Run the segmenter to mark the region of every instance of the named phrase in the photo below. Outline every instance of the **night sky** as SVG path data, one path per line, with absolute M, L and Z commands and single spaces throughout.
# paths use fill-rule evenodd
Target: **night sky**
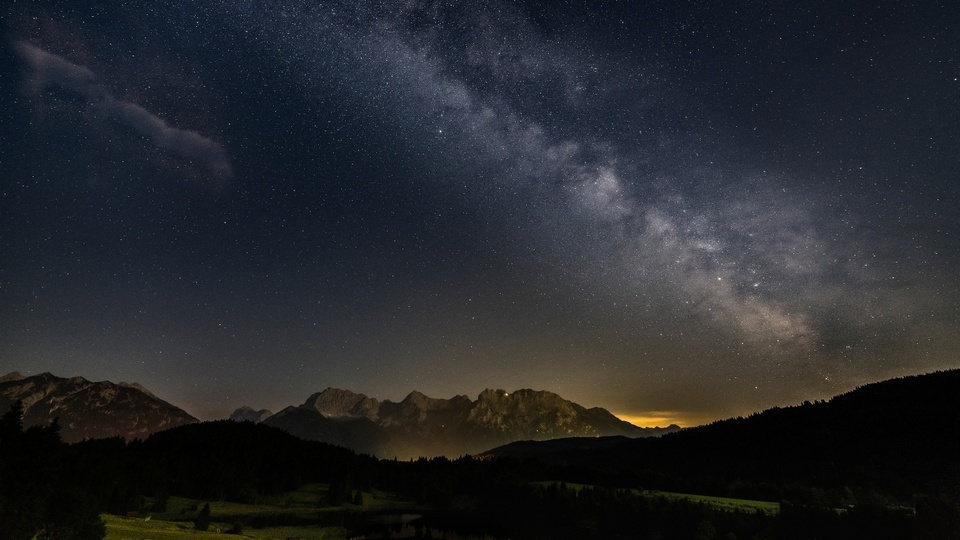
M 834 395 L 869 381 L 960 366 L 960 10 L 954 2 L 509 2 L 154 0 L 83 2 L 7 2 L 3 9 L 0 123 L 0 370 L 140 383 L 202 419 L 222 418 L 241 404 L 278 410 L 330 385 L 397 401 L 413 390 L 444 398 L 490 388 L 550 390 L 586 406 L 601 406 L 644 425 L 693 424 Z

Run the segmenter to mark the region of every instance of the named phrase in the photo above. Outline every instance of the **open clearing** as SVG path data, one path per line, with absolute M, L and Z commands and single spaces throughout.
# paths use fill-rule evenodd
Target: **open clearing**
M 348 531 L 340 527 L 305 526 L 297 527 L 266 527 L 261 529 L 245 528 L 242 535 L 238 535 L 216 532 L 218 528 L 225 531 L 229 528 L 227 524 L 212 522 L 210 530 L 205 532 L 197 531 L 192 528 L 192 523 L 182 522 L 175 522 L 153 519 L 146 521 L 142 518 L 125 518 L 104 514 L 103 518 L 107 529 L 106 540 L 177 540 L 234 539 L 247 538 L 283 540 L 296 537 L 305 540 L 323 539 L 338 540 L 347 538 Z
M 754 511 L 758 510 L 770 515 L 777 514 L 780 509 L 780 504 L 776 502 L 730 498 L 714 496 L 658 491 L 642 491 L 641 495 L 654 497 L 659 496 L 676 499 L 684 499 L 702 503 L 717 508 L 727 510 Z
M 186 540 L 255 538 L 284 540 L 288 538 L 298 538 L 302 540 L 347 538 L 348 532 L 344 527 L 313 525 L 253 527 L 244 524 L 240 535 L 226 533 L 237 522 L 247 523 L 252 519 L 260 517 L 335 521 L 336 516 L 351 513 L 407 512 L 416 510 L 416 504 L 399 499 L 392 494 L 378 490 L 363 491 L 363 505 L 349 503 L 339 506 L 326 506 L 328 484 L 308 484 L 295 491 L 271 497 L 265 498 L 263 504 L 246 504 L 210 500 L 210 525 L 208 531 L 195 531 L 193 522 L 206 501 L 179 497 L 170 497 L 163 511 L 153 512 L 145 511 L 134 517 L 124 517 L 105 514 L 101 516 L 106 524 L 106 540 Z M 155 503 L 156 499 L 147 499 L 148 505 Z
M 681 499 L 701 503 L 722 510 L 754 512 L 758 510 L 766 514 L 774 515 L 780 512 L 780 506 L 778 502 L 732 498 L 704 495 L 651 490 L 644 490 L 632 489 L 634 494 L 646 497 L 662 497 L 672 499 Z M 585 488 L 591 488 L 595 486 L 585 484 L 551 481 L 537 482 L 537 484 L 542 486 L 563 484 L 569 489 L 578 492 Z

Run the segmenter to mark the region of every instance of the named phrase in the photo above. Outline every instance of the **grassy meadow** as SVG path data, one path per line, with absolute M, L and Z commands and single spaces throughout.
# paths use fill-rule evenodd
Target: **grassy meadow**
M 212 522 L 209 531 L 194 531 L 192 522 L 183 522 L 167 521 L 159 519 L 129 518 L 110 515 L 102 515 L 106 525 L 106 540 L 172 540 L 235 539 L 239 536 L 216 531 L 229 529 L 229 525 Z M 248 538 L 284 540 L 288 538 L 299 538 L 303 540 L 324 539 L 347 539 L 347 530 L 341 527 L 301 526 L 290 526 L 286 527 L 266 527 L 261 529 L 245 528 L 242 533 L 242 537 Z
M 247 523 L 259 517 L 282 521 L 315 521 L 336 522 L 338 515 L 353 513 L 372 513 L 409 512 L 418 509 L 414 503 L 402 500 L 387 492 L 376 490 L 362 492 L 363 504 L 348 503 L 338 506 L 326 505 L 328 484 L 308 484 L 295 491 L 267 498 L 260 504 L 248 504 L 220 501 L 210 501 L 210 524 L 207 531 L 194 530 L 194 521 L 202 508 L 208 501 L 178 497 L 170 497 L 163 511 L 150 512 L 146 511 L 131 517 L 104 514 L 108 540 L 199 540 L 219 538 L 226 539 L 242 537 L 269 540 L 284 540 L 288 538 L 298 538 L 302 540 L 347 538 L 348 530 L 340 526 L 323 526 L 314 524 L 255 527 L 243 525 L 241 535 L 227 533 L 239 522 Z M 147 499 L 147 507 L 156 503 L 156 499 Z
M 673 499 L 683 499 L 705 504 L 711 507 L 723 510 L 754 511 L 758 510 L 766 514 L 773 515 L 778 513 L 781 505 L 777 502 L 731 498 L 703 495 L 681 493 L 660 491 L 642 491 L 641 494 L 645 496 L 660 496 Z
M 647 490 L 631 489 L 632 493 L 645 497 L 659 497 L 677 500 L 685 500 L 703 504 L 712 508 L 721 510 L 754 512 L 760 511 L 768 515 L 776 515 L 780 510 L 780 503 L 778 502 L 733 498 L 653 490 Z M 565 482 L 563 483 L 569 490 L 579 491 L 585 488 L 593 488 L 593 485 Z M 562 484 L 561 482 L 553 481 L 546 481 L 536 483 L 543 486 Z

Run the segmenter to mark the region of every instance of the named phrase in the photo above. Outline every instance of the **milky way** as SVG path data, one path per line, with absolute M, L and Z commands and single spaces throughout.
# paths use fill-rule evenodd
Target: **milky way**
M 818 6 L 748 2 L 733 7 L 670 2 L 618 5 L 536 3 L 213 1 L 108 3 L 86 9 L 41 2 L 5 7 L 0 232 L 4 238 L 0 282 L 0 368 L 138 382 L 203 418 L 223 417 L 239 405 L 279 408 L 331 385 L 395 400 L 414 389 L 439 397 L 529 386 L 631 417 L 695 423 L 828 396 L 876 379 L 959 366 L 957 173 L 960 169 L 960 16 L 946 5 Z

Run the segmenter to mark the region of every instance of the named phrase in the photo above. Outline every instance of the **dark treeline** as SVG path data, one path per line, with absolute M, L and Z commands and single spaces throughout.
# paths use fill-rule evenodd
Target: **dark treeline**
M 143 441 L 126 442 L 121 438 L 90 440 L 70 445 L 61 442 L 57 423 L 23 429 L 21 404 L 16 404 L 0 420 L 0 539 L 29 539 L 42 530 L 41 539 L 102 538 L 105 529 L 99 515 L 102 511 L 120 515 L 133 511 L 161 510 L 170 495 L 203 499 L 256 503 L 263 496 L 291 491 L 308 482 L 321 482 L 357 489 L 369 489 L 376 469 L 376 460 L 338 447 L 299 439 L 277 429 L 252 424 L 223 421 L 189 425 L 158 433 Z M 144 507 L 148 497 L 154 507 Z
M 914 467 L 903 465 L 911 450 L 933 439 L 925 419 L 900 447 L 869 450 L 872 425 L 851 426 L 850 447 L 838 446 L 833 476 L 820 473 L 828 453 L 811 448 L 825 443 L 800 440 L 782 427 L 799 421 L 788 417 L 807 410 L 806 422 L 824 424 L 823 430 L 839 429 L 847 417 L 836 408 L 818 417 L 819 403 L 790 409 L 778 409 L 728 424 L 720 423 L 657 440 L 633 441 L 589 458 L 576 452 L 483 459 L 380 460 L 322 443 L 305 441 L 270 426 L 223 421 L 181 426 L 129 444 L 119 439 L 94 440 L 68 445 L 59 440 L 57 424 L 24 429 L 17 406 L 0 418 L 0 540 L 17 539 L 102 538 L 105 530 L 98 513 L 159 512 L 170 496 L 255 503 L 314 481 L 331 485 L 326 504 L 348 504 L 375 486 L 421 504 L 431 525 L 517 538 L 797 539 L 804 538 L 950 539 L 960 537 L 960 495 L 949 490 L 958 483 L 956 459 L 945 455 L 951 444 L 934 451 L 932 461 Z M 784 500 L 778 515 L 721 510 L 689 501 L 640 494 L 641 488 L 702 493 L 724 493 L 775 501 Z M 794 444 L 806 450 L 771 453 L 760 433 L 781 445 Z M 255 516 L 241 526 L 256 527 L 271 524 L 269 516 Z M 867 465 L 845 470 L 855 460 L 842 454 L 856 450 Z M 930 468 L 942 467 L 939 480 L 928 479 Z M 802 463 L 804 452 L 812 452 L 818 464 Z M 833 442 L 837 436 L 824 432 L 824 438 Z M 891 476 L 877 479 L 870 471 Z M 752 443 L 758 451 L 745 450 Z
M 471 525 L 504 537 L 521 538 L 644 538 L 677 539 L 705 538 L 728 539 L 840 539 L 861 538 L 884 539 L 960 539 L 960 500 L 956 497 L 918 493 L 911 497 L 907 507 L 891 502 L 891 496 L 856 487 L 853 492 L 870 493 L 855 504 L 840 508 L 826 503 L 782 501 L 779 514 L 770 515 L 757 512 L 720 510 L 700 503 L 644 494 L 638 488 L 664 489 L 660 486 L 635 483 L 640 475 L 622 477 L 592 470 L 582 465 L 569 466 L 534 458 L 478 460 L 467 457 L 452 461 L 441 458 L 404 463 L 381 462 L 379 479 L 408 497 L 430 504 L 438 513 L 438 520 L 453 520 L 458 530 L 469 529 Z M 823 490 L 813 485 L 792 484 L 785 487 L 769 485 L 771 492 L 793 491 L 798 494 Z M 586 480 L 590 485 L 576 489 L 556 479 Z M 650 474 L 650 478 L 667 476 Z
M 875 383 L 825 401 L 784 408 L 774 408 L 743 418 L 730 419 L 652 439 L 616 439 L 600 443 L 552 441 L 509 445 L 494 454 L 518 457 L 529 456 L 563 467 L 581 482 L 648 486 L 666 490 L 777 501 L 784 500 L 806 505 L 909 504 L 918 493 L 960 498 L 960 373 L 960 369 Z
M 91 497 L 87 487 L 75 474 L 70 456 L 71 449 L 61 442 L 57 421 L 48 426 L 34 426 L 24 430 L 22 422 L 23 410 L 19 402 L 0 418 L 0 538 L 29 540 L 39 533 L 40 540 L 68 539 L 96 539 L 104 537 L 105 529 L 99 515 L 103 502 Z
M 896 379 L 868 385 L 825 402 L 805 403 L 797 407 L 775 408 L 741 419 L 728 420 L 670 435 L 638 452 L 627 450 L 634 459 L 638 457 L 657 462 L 661 470 L 671 473 L 687 471 L 729 477 L 732 473 L 745 479 L 781 484 L 797 482 L 831 488 L 857 486 L 887 492 L 899 498 L 910 498 L 918 488 L 926 492 L 960 494 L 960 475 L 955 474 L 960 452 L 960 404 L 960 370 Z

